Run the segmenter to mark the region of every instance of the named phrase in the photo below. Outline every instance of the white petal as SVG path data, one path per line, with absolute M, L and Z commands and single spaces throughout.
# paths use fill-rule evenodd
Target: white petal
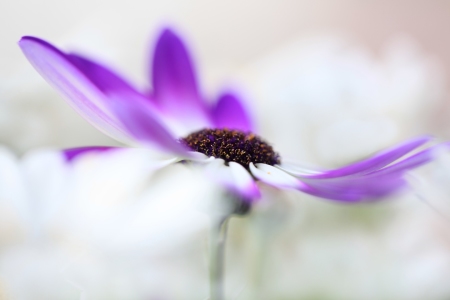
M 20 168 L 20 162 L 7 148 L 0 147 L 0 217 L 4 224 L 9 221 L 9 226 L 14 222 L 20 223 L 27 220 L 29 213 L 29 208 L 28 195 L 25 182 L 23 180 L 22 172 Z
M 202 163 L 212 162 L 215 158 L 211 156 L 211 157 L 199 152 L 191 151 L 192 152 L 188 152 L 189 156 L 189 160 Z M 183 158 L 179 159 L 182 160 L 182 159 Z
M 234 180 L 235 186 L 240 193 L 250 199 L 256 198 L 260 198 L 260 193 L 258 188 L 255 182 L 250 174 L 243 166 L 239 164 L 234 162 L 229 162 L 229 168 L 231 171 Z
M 260 197 L 260 193 L 258 188 L 256 184 L 248 171 L 244 167 L 239 164 L 232 162 L 229 163 L 229 166 L 226 166 L 223 159 L 216 159 L 208 164 L 207 170 L 211 173 L 212 178 L 222 184 L 233 192 L 238 194 L 246 199 L 254 199 Z
M 209 162 L 206 166 L 207 171 L 212 177 L 212 178 L 218 181 L 223 184 L 227 185 L 231 185 L 231 184 L 233 180 L 231 172 L 228 172 L 228 171 L 225 165 L 224 166 L 225 162 L 223 159 L 217 158 Z
M 292 175 L 302 177 L 302 176 L 306 176 L 323 173 L 318 168 L 314 169 L 303 166 L 298 165 L 298 164 L 284 162 L 279 165 L 274 166 Z
M 60 151 L 52 150 L 34 150 L 26 154 L 21 160 L 21 169 L 23 178 L 26 184 L 26 188 L 28 193 L 29 219 L 33 234 L 42 234 L 45 229 L 53 220 L 58 211 L 66 204 L 67 198 L 67 188 L 70 184 L 70 168 Z
M 298 180 L 294 177 L 283 171 L 275 167 L 265 164 L 260 163 L 255 165 L 252 163 L 250 163 L 250 169 L 253 175 L 262 181 L 273 186 L 283 188 L 288 188 L 299 189 L 303 184 Z

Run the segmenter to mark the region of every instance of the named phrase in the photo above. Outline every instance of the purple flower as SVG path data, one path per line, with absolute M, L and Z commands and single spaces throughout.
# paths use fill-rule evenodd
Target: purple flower
M 64 95 L 70 105 L 98 129 L 116 139 L 127 144 L 160 149 L 177 157 L 174 161 L 192 161 L 204 165 L 214 178 L 222 183 L 233 193 L 248 201 L 260 198 L 259 184 L 264 183 L 279 188 L 294 189 L 323 198 L 353 203 L 378 199 L 405 187 L 404 173 L 433 159 L 439 148 L 449 146 L 445 144 L 433 146 L 412 155 L 410 153 L 430 141 L 431 137 L 419 137 L 387 150 L 368 159 L 334 170 L 319 171 L 305 170 L 293 164 L 286 164 L 268 143 L 252 133 L 254 129 L 251 117 L 239 98 L 229 91 L 220 95 L 215 103 L 210 104 L 200 92 L 193 63 L 185 46 L 179 37 L 167 28 L 161 34 L 155 48 L 150 69 L 153 90 L 151 94 L 139 91 L 121 77 L 103 65 L 76 54 L 63 52 L 47 42 L 34 37 L 23 37 L 19 44 L 26 57 L 41 75 L 55 88 Z M 83 153 L 91 151 L 104 151 L 114 148 L 102 147 L 88 147 L 65 150 L 66 158 L 70 160 Z

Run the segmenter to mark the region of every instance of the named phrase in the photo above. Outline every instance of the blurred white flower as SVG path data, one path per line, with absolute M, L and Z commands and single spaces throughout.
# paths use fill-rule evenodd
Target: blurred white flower
M 422 53 L 414 43 L 405 37 L 393 40 L 377 57 L 367 49 L 336 37 L 316 37 L 292 42 L 264 57 L 260 58 L 246 68 L 243 74 L 244 78 L 256 93 L 262 132 L 286 156 L 327 166 L 340 165 L 360 159 L 377 150 L 417 134 L 434 133 L 438 134 L 431 125 L 442 106 L 445 89 L 442 72 L 433 58 Z M 279 127 L 285 128 L 285 134 L 278 134 Z
M 1 246 L 0 259 L 0 282 L 6 298 L 30 299 L 34 296 L 38 299 L 44 299 L 47 294 L 51 298 L 76 296 L 76 289 L 65 282 L 61 277 L 59 271 L 66 257 L 60 249 L 54 246 L 52 238 L 58 236 L 60 228 L 52 226 L 53 217 L 65 200 L 67 170 L 63 158 L 59 154 L 48 152 L 29 156 L 20 161 L 3 147 L 0 151 L 0 163 L 2 167 L 0 171 L 0 233 L 0 242 Z
M 187 299 L 181 295 L 190 294 L 196 299 L 207 294 L 207 267 L 205 259 L 204 231 L 208 224 L 207 216 L 198 210 L 204 206 L 204 201 L 220 197 L 220 190 L 210 183 L 200 174 L 183 166 L 175 165 L 159 170 L 167 162 L 150 160 L 147 151 L 135 150 L 113 152 L 101 155 L 84 155 L 69 165 L 58 151 L 41 151 L 27 154 L 21 161 L 3 147 L 0 151 L 0 259 L 0 287 L 3 293 L 14 299 L 80 299 L 139 299 Z

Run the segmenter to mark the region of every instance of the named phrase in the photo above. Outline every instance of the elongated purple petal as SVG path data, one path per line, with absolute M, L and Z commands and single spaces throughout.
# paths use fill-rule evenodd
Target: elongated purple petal
M 268 184 L 279 188 L 296 189 L 308 194 L 327 199 L 351 203 L 369 201 L 381 198 L 394 192 L 405 186 L 405 182 L 402 177 L 397 174 L 391 174 L 391 176 L 375 176 L 371 178 L 367 178 L 363 176 L 354 178 L 348 177 L 344 177 L 336 179 L 318 179 L 302 181 L 277 168 L 263 164 L 257 164 L 257 167 L 250 163 L 250 169 L 253 175 L 260 180 Z
M 119 120 L 123 120 L 122 111 L 118 111 L 114 109 L 115 104 L 114 101 L 121 101 L 121 104 L 135 106 L 143 110 L 150 110 L 154 119 L 158 119 L 162 125 L 164 122 L 163 118 L 156 118 L 156 115 L 160 113 L 153 104 L 148 97 L 139 92 L 123 79 L 113 72 L 105 67 L 97 63 L 78 55 L 70 54 L 69 56 L 72 62 L 78 66 L 92 81 L 95 84 L 106 94 L 110 97 L 110 99 L 108 104 L 116 115 Z M 132 132 L 131 135 L 135 136 Z
M 212 110 L 212 117 L 214 124 L 216 128 L 221 128 L 236 129 L 244 131 L 254 131 L 253 124 L 250 116 L 237 96 L 231 93 L 225 93 L 219 97 L 215 107 Z
M 162 99 L 169 98 L 173 95 L 186 97 L 191 101 L 199 100 L 199 95 L 196 76 L 189 53 L 181 40 L 175 33 L 168 29 L 162 32 L 156 45 L 153 61 L 152 75 L 154 92 L 158 99 Z
M 138 98 L 133 99 L 133 101 L 129 101 L 128 97 L 123 97 L 123 93 L 122 93 L 116 97 L 116 96 L 112 94 L 110 95 L 115 113 L 123 124 L 134 138 L 144 144 L 157 147 L 161 150 L 167 151 L 173 154 L 180 155 L 184 157 L 189 157 L 188 149 L 187 149 L 180 143 L 172 135 L 165 127 L 151 105 L 147 102 Z M 134 96 L 130 95 L 130 99 Z
M 108 108 L 109 100 L 97 85 L 92 82 L 72 61 L 68 56 L 52 45 L 40 39 L 33 37 L 24 37 L 19 41 L 19 45 L 27 58 L 39 73 L 56 89 L 67 99 L 69 104 L 79 113 L 93 125 L 103 132 L 120 141 L 126 142 L 130 142 L 131 138 L 126 130 L 122 125 L 115 117 Z
M 361 174 L 366 174 L 379 169 L 391 163 L 412 151 L 413 150 L 431 140 L 431 137 L 426 136 L 413 139 L 392 148 L 384 151 L 372 157 L 338 169 L 319 172 L 312 174 L 308 174 L 305 172 L 299 172 L 288 167 L 281 166 L 281 168 L 292 174 L 302 178 L 320 179 L 333 178 L 345 176 L 351 176 Z
M 344 171 L 342 176 L 325 177 L 311 176 L 303 174 L 301 176 L 289 175 L 281 169 L 258 163 L 257 168 L 251 165 L 251 170 L 253 175 L 266 183 L 283 188 L 291 188 L 300 190 L 306 193 L 325 198 L 348 202 L 355 202 L 375 200 L 384 197 L 397 191 L 406 186 L 407 183 L 404 178 L 404 174 L 408 171 L 418 167 L 433 160 L 441 151 L 450 149 L 450 142 L 433 146 L 404 159 L 385 166 L 386 160 L 377 160 L 382 163 L 369 165 L 369 167 L 350 174 Z M 395 155 L 390 151 L 384 152 L 390 154 L 390 159 L 406 151 L 408 147 L 412 147 L 414 144 L 408 143 L 394 149 Z M 383 158 L 383 154 L 375 158 Z M 373 168 L 382 166 L 376 170 Z M 419 139 L 415 140 L 419 143 Z
M 196 123 L 203 122 L 204 125 L 210 125 L 209 116 L 206 105 L 200 95 L 194 68 L 189 53 L 181 40 L 175 33 L 166 28 L 162 33 L 156 45 L 154 53 L 152 71 L 152 76 L 154 92 L 154 100 L 163 112 L 177 118 L 181 118 L 186 121 L 187 126 L 189 121 Z
M 63 154 L 68 162 L 72 161 L 80 155 L 84 155 L 85 154 L 95 152 L 93 153 L 103 152 L 120 149 L 124 149 L 122 148 L 115 147 L 101 146 L 88 146 L 84 147 L 81 147 L 65 149 L 63 150 Z
M 354 200 L 367 198 L 369 200 L 383 197 L 398 190 L 407 185 L 403 175 L 408 171 L 425 164 L 435 159 L 440 150 L 449 150 L 450 144 L 446 143 L 433 146 L 427 149 L 421 151 L 409 157 L 378 170 L 373 171 L 369 173 L 338 177 L 317 179 L 305 178 L 300 179 L 310 187 L 318 190 L 330 192 L 335 195 L 341 194 L 345 197 L 351 196 Z
M 403 178 L 402 174 L 393 174 L 370 177 L 363 176 L 353 178 L 345 177 L 334 180 L 308 180 L 302 182 L 307 186 L 302 191 L 318 196 L 334 200 L 338 200 L 348 202 L 353 202 L 370 201 L 382 198 L 397 191 L 406 186 L 406 182 Z
M 80 55 L 75 54 L 71 53 L 66 55 L 69 60 L 88 78 L 105 94 L 112 90 L 116 93 L 122 90 L 128 93 L 139 93 L 138 91 L 122 78 L 114 72 L 102 65 Z
M 446 150 L 450 149 L 450 143 L 445 143 L 441 144 L 435 145 L 427 149 L 421 151 L 409 157 L 395 163 L 379 170 L 371 172 L 366 176 L 374 176 L 385 175 L 395 173 L 404 172 L 418 167 L 432 161 L 439 153 L 439 151 Z

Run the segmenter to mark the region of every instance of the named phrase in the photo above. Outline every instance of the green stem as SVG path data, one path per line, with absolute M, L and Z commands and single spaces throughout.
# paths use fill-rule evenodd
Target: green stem
M 210 245 L 210 300 L 224 300 L 224 259 L 226 239 L 227 229 L 228 217 L 222 219 L 218 222 L 212 222 L 211 226 Z

